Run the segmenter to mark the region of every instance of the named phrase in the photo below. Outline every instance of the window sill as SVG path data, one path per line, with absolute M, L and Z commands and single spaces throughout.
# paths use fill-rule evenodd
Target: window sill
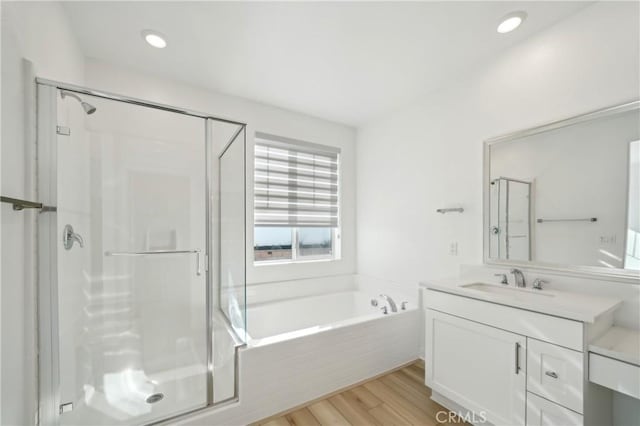
M 280 260 L 252 262 L 254 267 L 272 266 L 281 265 L 302 264 L 319 263 L 323 263 L 339 261 L 342 260 L 339 258 L 330 258 L 321 258 L 301 260 Z

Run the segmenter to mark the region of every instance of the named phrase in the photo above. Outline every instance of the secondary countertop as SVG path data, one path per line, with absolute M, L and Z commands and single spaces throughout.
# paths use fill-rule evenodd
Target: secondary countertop
M 594 323 L 600 317 L 615 310 L 622 304 L 622 300 L 573 292 L 559 291 L 549 289 L 537 290 L 528 288 L 524 289 L 517 289 L 511 285 L 505 288 L 514 289 L 516 297 L 504 294 L 500 294 L 464 287 L 466 285 L 477 283 L 483 283 L 482 280 L 463 278 L 451 278 L 447 279 L 432 280 L 419 283 L 422 287 L 431 290 L 439 291 L 471 298 L 514 307 L 588 323 Z M 539 297 L 542 293 L 554 297 Z M 529 299 L 527 293 L 533 293 Z M 500 284 L 492 284 L 499 288 Z
M 589 351 L 604 356 L 640 366 L 640 331 L 618 326 L 613 326 L 603 335 L 589 345 Z

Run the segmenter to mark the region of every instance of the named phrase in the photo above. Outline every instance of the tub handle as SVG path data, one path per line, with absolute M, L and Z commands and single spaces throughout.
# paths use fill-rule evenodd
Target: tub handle
M 406 310 L 407 308 L 408 301 L 407 303 L 407 301 L 403 301 L 401 304 L 401 310 Z
M 387 306 L 383 306 L 381 309 L 383 314 L 386 315 L 388 314 L 388 311 Z

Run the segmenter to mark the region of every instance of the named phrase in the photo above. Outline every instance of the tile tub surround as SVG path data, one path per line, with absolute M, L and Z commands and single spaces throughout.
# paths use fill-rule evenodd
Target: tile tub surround
M 180 425 L 222 424 L 239 425 L 255 422 L 373 377 L 416 360 L 419 356 L 421 313 L 418 308 L 387 315 L 378 315 L 374 318 L 364 317 L 362 321 L 330 328 L 310 334 L 239 350 L 239 401 L 217 409 L 192 415 L 180 420 Z

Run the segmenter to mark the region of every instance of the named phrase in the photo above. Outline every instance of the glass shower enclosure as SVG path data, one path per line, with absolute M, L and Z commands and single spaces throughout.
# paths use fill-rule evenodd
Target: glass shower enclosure
M 531 260 L 531 182 L 524 181 L 506 177 L 500 177 L 491 181 L 490 192 L 491 201 L 490 224 L 490 250 L 491 258 L 500 259 L 523 260 Z
M 242 345 L 246 318 L 244 307 L 244 224 L 221 224 L 221 212 L 244 212 L 244 168 L 245 124 L 169 107 L 48 81 L 38 80 L 38 191 L 43 202 L 56 208 L 39 214 L 39 335 L 40 425 L 112 425 L 147 424 L 207 407 L 236 397 L 237 348 Z M 232 292 L 220 292 L 223 273 L 227 288 L 232 281 Z

